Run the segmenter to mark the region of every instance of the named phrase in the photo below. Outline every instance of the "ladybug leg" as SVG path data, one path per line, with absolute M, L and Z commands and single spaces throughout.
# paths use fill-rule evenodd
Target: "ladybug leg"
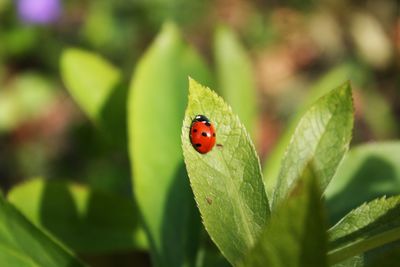
M 223 147 L 223 145 L 221 144 L 216 144 L 217 147 L 222 149 Z

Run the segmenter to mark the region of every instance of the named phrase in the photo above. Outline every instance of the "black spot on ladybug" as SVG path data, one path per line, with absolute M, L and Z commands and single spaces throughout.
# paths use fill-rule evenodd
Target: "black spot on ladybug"
M 209 127 L 211 126 L 210 122 L 205 122 L 205 125 Z
M 213 133 L 213 137 L 217 136 L 215 135 L 217 134 Z
M 198 130 L 197 129 L 193 129 L 193 131 L 195 134 Z
M 207 133 L 206 132 L 202 132 L 202 136 L 207 137 Z
M 198 143 L 194 145 L 197 147 L 201 147 L 201 145 L 202 144 Z

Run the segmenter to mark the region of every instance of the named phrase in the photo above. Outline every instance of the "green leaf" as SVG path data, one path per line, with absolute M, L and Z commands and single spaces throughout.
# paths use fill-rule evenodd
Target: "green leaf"
M 349 145 L 353 124 L 353 109 L 350 83 L 346 83 L 321 98 L 313 105 L 309 109 L 304 115 L 298 124 L 283 159 L 278 181 L 274 192 L 273 207 L 283 200 L 305 168 L 307 163 L 311 164 L 317 175 L 320 179 L 319 183 L 323 191 L 327 187 Z
M 238 115 L 246 128 L 251 134 L 254 132 L 256 120 L 257 110 L 256 91 L 251 62 L 245 50 L 242 46 L 232 30 L 227 27 L 219 26 L 216 31 L 214 45 L 214 55 L 216 62 L 216 69 L 217 73 L 219 90 L 226 101 Z
M 0 265 L 10 267 L 30 266 L 50 267 L 59 266 L 72 267 L 85 266 L 58 242 L 54 240 L 47 234 L 41 231 L 27 220 L 15 207 L 6 202 L 0 193 Z
M 328 231 L 330 238 L 329 262 L 336 263 L 348 258 L 362 253 L 371 249 L 388 243 L 400 239 L 400 196 L 397 196 L 388 198 L 384 197 L 370 202 L 359 207 L 348 214 L 340 221 Z
M 64 51 L 61 58 L 61 72 L 63 80 L 67 88 L 75 100 L 79 105 L 92 120 L 96 121 L 100 119 L 102 111 L 106 105 L 107 101 L 120 81 L 121 75 L 119 70 L 101 57 L 95 54 L 78 49 L 71 48 Z
M 204 224 L 211 238 L 216 244 L 227 259 L 234 265 L 238 263 L 254 244 L 264 226 L 269 214 L 269 207 L 263 184 L 259 160 L 249 136 L 244 127 L 228 105 L 211 90 L 202 86 L 190 78 L 189 87 L 189 101 L 182 129 L 182 135 L 183 151 L 186 165 L 197 204 L 202 216 Z M 202 114 L 208 117 L 215 126 L 217 137 L 217 146 L 207 154 L 200 154 L 192 146 L 189 139 L 189 129 L 193 118 L 198 114 Z
M 395 195 L 400 194 L 400 141 L 393 141 L 391 142 L 383 142 L 364 144 L 351 149 L 344 159 L 327 189 L 325 193 L 327 200 L 327 204 L 331 219 L 330 222 L 336 222 L 347 213 L 363 203 L 385 195 Z
M 84 186 L 58 180 L 54 181 L 41 179 L 35 179 L 13 188 L 8 194 L 8 200 L 12 203 L 28 218 L 37 226 L 50 232 L 60 240 L 76 251 L 84 253 L 98 253 L 130 249 L 146 249 L 146 242 L 143 230 L 138 226 L 138 216 L 133 202 L 129 199 L 107 193 L 91 190 Z
M 307 167 L 297 182 L 287 199 L 280 203 L 279 207 L 272 213 L 271 218 L 257 243 L 248 255 L 241 266 L 248 267 L 280 267 L 327 266 L 327 238 L 325 224 L 324 206 L 321 198 L 321 194 L 317 179 L 311 167 Z
M 184 114 L 187 98 L 187 76 L 191 75 L 205 81 L 209 80 L 209 73 L 201 58 L 181 40 L 179 32 L 173 24 L 166 24 L 150 48 L 145 54 L 137 66 L 131 85 L 129 100 L 129 127 L 130 153 L 133 170 L 133 186 L 137 202 L 145 224 L 152 251 L 153 262 L 157 266 L 181 266 L 185 262 L 189 264 L 194 260 L 200 226 L 200 221 L 184 166 L 180 138 L 180 129 Z
M 352 80 L 358 76 L 357 72 L 360 68 L 351 64 L 346 63 L 336 67 L 331 70 L 320 79 L 311 87 L 307 96 L 304 101 L 300 106 L 298 112 L 291 118 L 285 131 L 272 151 L 266 159 L 263 166 L 264 174 L 264 179 L 266 187 L 267 195 L 272 198 L 276 185 L 281 167 L 281 163 L 296 127 L 304 114 L 317 99 L 329 92 L 334 84 L 338 84 L 345 80 L 352 79 Z

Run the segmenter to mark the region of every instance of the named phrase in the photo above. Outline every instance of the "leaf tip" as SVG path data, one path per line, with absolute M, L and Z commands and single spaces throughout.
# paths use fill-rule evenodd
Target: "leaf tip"
M 189 96 L 192 96 L 199 93 L 200 90 L 204 90 L 206 88 L 198 82 L 193 78 L 190 76 L 188 76 L 189 82 Z

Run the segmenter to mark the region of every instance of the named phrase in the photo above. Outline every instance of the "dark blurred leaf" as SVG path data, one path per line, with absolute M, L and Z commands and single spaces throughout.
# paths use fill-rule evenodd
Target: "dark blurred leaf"
M 34 224 L 47 230 L 76 251 L 95 253 L 134 249 L 146 249 L 146 243 L 145 236 L 138 223 L 138 215 L 133 203 L 130 199 L 106 193 L 91 190 L 84 186 L 61 181 L 55 181 L 39 179 L 24 183 L 12 189 L 8 195 L 9 201 L 19 208 L 24 215 L 31 219 Z
M 225 100 L 232 108 L 234 112 L 238 115 L 244 125 L 251 135 L 254 133 L 255 127 L 257 107 L 255 81 L 254 81 L 252 64 L 245 50 L 239 42 L 233 31 L 226 27 L 221 26 L 216 30 L 214 45 L 214 55 L 217 69 L 218 85 L 218 89 Z
M 172 24 L 166 24 L 149 49 L 138 64 L 132 80 L 128 105 L 129 113 L 129 129 L 130 153 L 133 170 L 133 186 L 138 205 L 143 217 L 152 251 L 152 255 L 155 266 L 172 266 L 193 265 L 194 255 L 197 250 L 197 239 L 200 226 L 200 222 L 183 161 L 180 137 L 180 131 L 187 99 L 188 75 L 195 77 L 203 81 L 209 80 L 209 74 L 206 67 L 200 57 L 184 43 L 177 28 Z
M 0 193 L 0 265 L 10 267 L 31 266 L 52 267 L 56 266 L 65 267 L 85 266 L 57 241 L 53 240 L 49 235 L 41 231 L 32 224 L 11 205 L 7 203 Z
M 327 259 L 326 255 L 327 247 L 327 240 L 325 224 L 324 207 L 322 202 L 320 189 L 318 183 L 318 178 L 309 166 L 307 167 L 294 186 L 287 199 L 283 200 L 272 214 L 271 218 L 266 227 L 258 242 L 246 258 L 244 262 L 241 266 L 246 267 L 301 267 L 310 266 L 320 267 L 327 266 Z
M 35 52 L 34 51 L 35 47 L 37 47 L 39 43 L 38 41 L 39 31 L 34 27 L 20 27 L 16 26 L 18 27 L 13 27 L 0 35 L 0 41 L 1 45 L 0 50 L 0 54 L 5 54 L 3 55 L 7 56 L 23 57 Z
M 182 129 L 182 141 L 184 157 L 192 188 L 206 229 L 212 239 L 231 264 L 235 265 L 242 259 L 254 244 L 264 227 L 270 212 L 261 173 L 258 157 L 248 134 L 238 117 L 224 101 L 212 91 L 191 79 L 189 85 L 189 101 Z M 199 114 L 203 114 L 209 118 L 215 126 L 217 137 L 217 142 L 224 147 L 216 147 L 207 154 L 200 154 L 193 147 L 189 138 L 189 129 L 193 118 Z
M 279 171 L 281 167 L 281 162 L 287 147 L 299 121 L 307 110 L 317 99 L 326 94 L 333 88 L 331 87 L 339 84 L 348 79 L 353 79 L 358 76 L 356 66 L 349 64 L 344 64 L 332 69 L 314 84 L 310 89 L 307 97 L 299 109 L 290 121 L 285 131 L 277 144 L 269 155 L 264 163 L 263 169 L 264 173 L 264 180 L 266 185 L 267 195 L 272 198 L 276 183 L 279 175 Z
M 283 200 L 302 172 L 308 163 L 310 163 L 318 176 L 322 191 L 326 188 L 336 171 L 336 169 L 348 148 L 351 137 L 353 125 L 353 108 L 352 93 L 350 84 L 346 83 L 330 92 L 315 102 L 302 117 L 298 124 L 289 144 L 283 159 L 278 181 L 277 181 L 272 204 L 274 208 Z
M 370 261 L 371 262 L 365 265 L 368 267 L 376 267 L 389 266 L 387 267 L 394 266 L 398 266 L 398 265 L 400 261 L 400 248 L 397 247 L 397 248 L 392 249 L 385 252 L 380 255 L 374 259 Z
M 336 263 L 353 256 L 355 256 L 369 250 L 400 239 L 400 195 L 394 197 L 377 199 L 359 207 L 348 214 L 328 231 L 330 238 L 330 250 L 328 255 L 330 263 Z
M 199 250 L 197 257 L 196 263 L 195 267 L 230 267 L 232 266 L 227 260 L 219 251 L 218 249 L 212 250 L 213 251 L 208 250 L 204 249 L 206 250 Z
M 347 213 L 363 203 L 385 195 L 389 196 L 393 195 L 400 194 L 400 142 L 383 142 L 379 143 L 372 143 L 359 146 L 352 149 L 345 157 L 325 193 L 330 217 L 331 223 L 336 222 Z
M 103 47 L 109 45 L 113 45 L 113 40 L 118 39 L 116 20 L 115 22 L 116 16 L 113 16 L 113 3 L 115 6 L 115 3 L 107 1 L 98 1 L 94 2 L 90 2 L 90 6 L 88 14 L 85 21 L 84 33 L 88 40 L 96 47 Z

